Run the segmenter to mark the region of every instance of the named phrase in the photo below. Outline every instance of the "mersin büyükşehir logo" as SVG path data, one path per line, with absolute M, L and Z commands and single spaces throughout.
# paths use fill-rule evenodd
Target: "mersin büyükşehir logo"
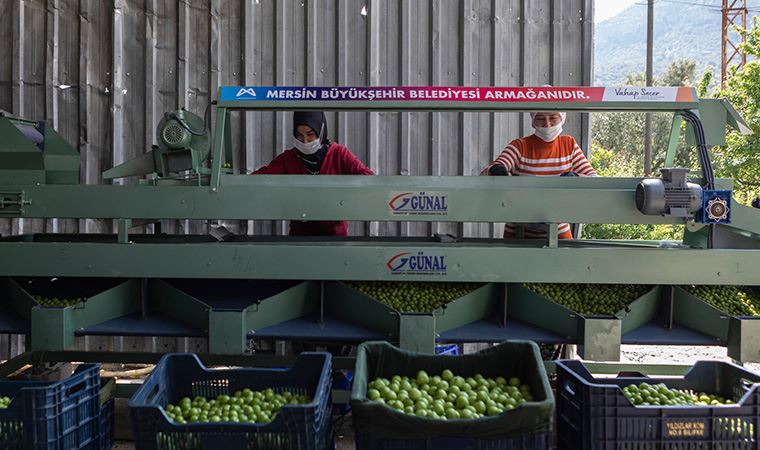
M 241 88 L 237 91 L 236 96 L 236 98 L 256 98 L 256 93 L 254 88 Z
M 422 251 L 415 252 L 405 252 L 399 253 L 393 256 L 387 261 L 386 265 L 392 274 L 421 275 L 446 275 L 446 264 L 445 255 L 429 255 Z
M 390 209 L 393 215 L 448 215 L 448 194 L 440 192 L 399 192 L 391 194 L 389 204 Z

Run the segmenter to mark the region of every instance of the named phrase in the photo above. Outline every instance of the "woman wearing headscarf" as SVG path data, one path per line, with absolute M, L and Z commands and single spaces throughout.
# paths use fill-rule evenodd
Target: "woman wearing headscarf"
M 293 125 L 294 147 L 284 151 L 268 164 L 255 171 L 254 174 L 324 175 L 374 175 L 373 171 L 365 165 L 345 146 L 329 140 L 326 120 L 324 112 L 318 111 L 296 111 L 293 115 Z M 332 236 L 348 236 L 348 223 L 344 221 L 291 221 L 289 235 Z

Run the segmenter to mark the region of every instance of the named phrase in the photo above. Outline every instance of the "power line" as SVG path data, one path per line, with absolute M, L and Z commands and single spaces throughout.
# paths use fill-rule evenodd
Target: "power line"
M 692 6 L 697 6 L 707 8 L 716 11 L 716 12 L 721 11 L 722 7 L 718 5 L 714 5 L 710 4 L 691 1 L 681 0 L 655 0 L 654 3 L 667 3 L 680 4 Z M 760 12 L 760 7 L 748 7 L 745 9 L 749 12 Z M 647 6 L 649 3 L 642 2 L 638 2 L 633 5 L 643 6 Z

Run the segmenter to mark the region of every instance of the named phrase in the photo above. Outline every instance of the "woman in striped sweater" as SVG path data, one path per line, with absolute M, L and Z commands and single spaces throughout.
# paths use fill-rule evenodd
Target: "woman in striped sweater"
M 538 176 L 598 176 L 594 170 L 573 137 L 561 134 L 566 115 L 564 112 L 531 112 L 532 125 L 535 131 L 532 135 L 513 140 L 482 173 L 493 176 L 505 175 Z M 541 238 L 546 236 L 546 227 L 535 224 L 528 224 L 524 229 L 524 238 Z M 569 240 L 572 236 L 569 224 L 563 222 L 559 227 L 559 238 Z M 508 238 L 515 237 L 517 229 L 514 224 L 506 223 L 503 237 Z

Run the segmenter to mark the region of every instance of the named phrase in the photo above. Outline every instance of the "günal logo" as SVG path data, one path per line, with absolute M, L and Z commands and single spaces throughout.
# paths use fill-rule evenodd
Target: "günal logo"
M 427 254 L 422 250 L 417 252 L 404 252 L 393 255 L 387 262 L 386 265 L 392 274 L 419 275 L 446 275 L 447 271 L 446 259 L 446 255 L 433 255 Z
M 448 193 L 444 192 L 391 192 L 389 203 L 390 210 L 393 215 L 447 215 L 449 206 L 448 201 Z
M 241 88 L 237 91 L 236 96 L 236 98 L 243 97 L 241 96 L 246 96 L 254 98 L 256 98 L 256 93 L 254 88 Z

